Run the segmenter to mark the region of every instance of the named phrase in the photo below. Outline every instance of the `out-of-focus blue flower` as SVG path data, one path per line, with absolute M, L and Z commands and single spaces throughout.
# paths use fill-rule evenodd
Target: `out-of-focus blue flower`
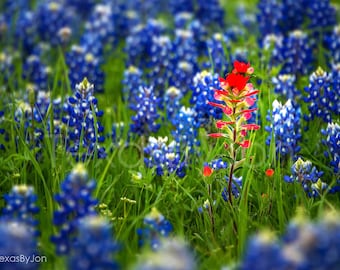
M 197 269 L 196 263 L 193 255 L 190 251 L 186 244 L 182 240 L 172 239 L 164 239 L 160 248 L 155 252 L 149 252 L 141 257 L 134 269 L 135 270 L 190 270 Z
M 335 255 L 340 252 L 339 248 L 340 244 L 340 232 L 339 214 L 332 212 L 328 212 L 323 218 L 316 222 L 312 222 L 307 220 L 300 221 L 298 226 L 292 226 L 294 237 L 291 242 L 282 246 L 282 252 L 287 261 L 290 261 L 291 267 L 285 269 L 332 269 L 336 270 L 340 264 L 339 256 Z M 286 235 L 290 233 L 290 228 L 286 231 Z
M 248 32 L 249 33 L 255 33 L 257 24 L 256 23 L 256 15 L 253 13 L 248 11 L 245 4 L 241 2 L 237 7 L 236 13 L 241 23 Z
M 36 13 L 36 18 L 37 30 L 40 37 L 42 41 L 46 41 L 52 45 L 56 45 L 61 44 L 58 34 L 59 30 L 65 27 L 68 27 L 72 29 L 73 23 L 75 21 L 76 15 L 72 10 L 65 7 L 62 3 L 63 2 L 50 0 L 48 1 L 41 1 L 38 5 Z
M 146 87 L 146 84 L 143 79 L 143 72 L 138 68 L 134 66 L 130 66 L 124 70 L 124 77 L 122 82 L 123 86 L 123 99 L 124 101 L 129 103 L 130 104 L 135 104 L 137 103 L 136 98 L 138 96 L 139 88 L 142 87 Z
M 262 42 L 262 46 L 264 55 L 268 55 L 268 65 L 270 68 L 275 67 L 279 65 L 282 65 L 284 61 L 283 49 L 284 43 L 284 38 L 282 35 L 278 34 L 269 34 L 264 37 L 264 38 Z
M 228 164 L 220 158 L 216 159 L 215 159 L 208 163 L 207 162 L 203 165 L 208 166 L 211 168 L 215 171 L 217 170 L 221 170 L 227 168 Z
M 241 194 L 242 186 L 243 177 L 241 176 L 239 177 L 233 176 L 232 185 L 232 196 L 233 194 L 234 198 L 238 198 Z M 229 196 L 227 188 L 225 187 L 222 193 L 222 196 L 225 201 L 227 201 L 229 200 Z M 225 179 L 226 179 L 226 183 L 229 183 L 229 177 L 226 176 Z
M 289 156 L 293 159 L 300 150 L 300 146 L 298 144 L 301 139 L 301 126 L 300 122 L 301 114 L 301 110 L 298 106 L 293 104 L 290 98 L 283 106 L 279 101 L 275 100 L 272 105 L 272 116 L 270 116 L 270 111 L 268 112 L 267 119 L 271 124 L 265 127 L 265 130 L 271 133 L 266 140 L 266 144 L 269 145 L 273 137 L 275 145 L 277 158 L 278 156 L 285 157 Z
M 153 137 L 149 137 L 148 145 L 144 148 L 144 154 L 147 156 L 143 159 L 147 167 L 156 169 L 156 174 L 161 176 L 166 173 L 170 174 L 175 172 L 180 177 L 185 177 L 185 169 L 186 163 L 182 160 L 175 141 L 170 142 L 172 143 L 167 144 L 168 139 L 167 137 L 161 138 L 163 137 L 158 137 L 157 139 Z
M 41 62 L 41 58 L 37 55 L 33 54 L 26 58 L 26 60 L 23 66 L 23 78 L 29 83 L 33 83 L 36 89 L 38 90 L 47 91 L 49 90 L 48 77 L 50 72 L 50 68 L 43 63 Z
M 304 270 L 311 269 L 332 269 L 336 270 L 340 264 L 340 260 L 338 255 L 340 242 L 340 229 L 339 214 L 333 212 L 329 212 L 317 222 L 312 222 L 304 217 L 297 220 L 296 218 L 290 222 L 284 235 L 278 239 L 270 232 L 264 231 L 250 238 L 247 245 L 244 255 L 239 268 L 240 270 L 275 269 L 281 270 L 292 269 Z
M 35 259 L 32 257 L 38 255 L 37 245 L 37 241 L 34 232 L 29 228 L 31 227 L 24 222 L 20 222 L 15 220 L 6 220 L 0 219 L 0 233 L 1 237 L 0 246 L 0 253 L 3 258 L 8 256 L 12 256 L 12 261 L 7 262 L 2 260 L 1 265 L 1 270 L 36 270 L 40 267 L 38 264 L 33 262 L 27 263 L 27 258 L 30 260 Z M 13 262 L 13 258 L 18 261 Z
M 179 149 L 185 152 L 188 151 L 191 153 L 195 152 L 195 147 L 199 145 L 199 142 L 197 138 L 198 134 L 199 123 L 196 122 L 196 114 L 195 110 L 183 106 L 175 117 L 172 122 L 175 127 L 175 129 L 172 133 L 173 136 L 178 145 Z
M 322 140 L 322 143 L 328 147 L 328 151 L 325 151 L 324 154 L 326 157 L 330 159 L 330 164 L 333 168 L 335 173 L 338 174 L 340 171 L 340 128 L 339 124 L 335 123 L 328 123 L 327 128 L 321 130 L 322 136 L 323 134 L 326 138 Z
M 96 1 L 94 0 L 67 0 L 66 2 L 67 6 L 74 8 L 76 11 L 82 15 L 82 17 L 86 18 L 93 9 L 96 3 Z
M 127 36 L 124 51 L 126 52 L 127 56 L 126 62 L 127 66 L 135 66 L 139 68 L 144 69 L 147 65 L 148 61 L 151 57 L 150 53 L 151 43 L 153 38 L 158 37 L 164 34 L 165 30 L 164 24 L 158 21 L 153 19 L 149 19 L 146 24 L 139 24 L 134 27 L 131 31 L 129 36 Z
M 306 7 L 309 3 L 314 1 L 302 0 L 282 0 L 282 21 L 280 22 L 280 26 L 282 33 L 287 33 L 296 29 L 300 29 L 303 25 L 303 23 L 305 19 L 305 13 Z
M 153 86 L 157 96 L 161 98 L 164 94 L 164 88 L 169 84 L 169 80 L 172 75 L 172 71 L 174 70 L 173 65 L 173 45 L 171 41 L 169 36 L 163 35 L 152 38 L 150 46 L 150 59 L 148 60 L 147 67 L 151 70 L 148 74 L 148 80 L 149 84 Z
M 76 159 L 84 161 L 85 159 L 93 157 L 95 154 L 99 158 L 105 158 L 106 156 L 105 148 L 100 145 L 106 139 L 102 134 L 104 129 L 99 120 L 103 115 L 103 111 L 97 109 L 97 100 L 94 96 L 94 86 L 85 78 L 82 82 L 76 85 L 76 90 L 74 96 L 69 97 L 67 101 L 64 105 L 64 110 L 66 114 L 62 119 L 62 121 L 67 127 L 67 151 L 71 153 Z
M 336 16 L 336 8 L 331 5 L 330 0 L 314 1 L 304 1 L 304 4 L 307 4 L 307 9 L 305 5 L 306 14 L 308 18 L 308 28 L 313 31 L 313 36 L 317 38 L 321 35 L 324 34 L 330 33 L 333 26 L 335 26 L 337 21 Z
M 259 30 L 261 36 L 264 37 L 269 34 L 276 34 L 280 33 L 281 29 L 280 28 L 280 24 L 282 20 L 283 15 L 282 12 L 282 3 L 281 3 L 277 0 L 260 0 L 257 5 L 258 10 L 256 15 L 257 17 L 258 26 Z
M 81 80 L 86 77 L 91 82 L 95 85 L 96 92 L 104 92 L 104 74 L 101 68 L 102 60 L 101 56 L 96 56 L 96 52 L 92 51 L 92 49 L 87 47 L 88 46 L 83 47 L 75 45 L 73 45 L 70 50 L 66 55 L 66 62 L 69 68 L 69 76 L 71 87 L 74 89 Z
M 312 45 L 310 39 L 306 33 L 300 30 L 296 30 L 289 33 L 287 38 L 284 39 L 284 45 L 282 50 L 284 62 L 281 71 L 282 74 L 287 74 L 304 75 L 308 74 L 311 70 L 314 59 L 312 48 Z
M 8 194 L 4 195 L 4 197 L 6 204 L 5 208 L 3 208 L 2 213 L 1 219 L 9 221 L 10 220 L 16 221 L 24 224 L 28 226 L 31 231 L 37 233 L 36 226 L 38 223 L 35 217 L 35 215 L 39 212 L 39 208 L 36 204 L 37 200 L 37 197 L 34 191 L 33 187 L 24 185 L 15 185 L 12 189 Z
M 215 33 L 211 38 L 207 40 L 207 51 L 209 55 L 209 60 L 206 66 L 208 68 L 212 68 L 214 72 L 214 73 L 218 73 L 222 76 L 224 76 L 230 68 L 229 66 L 230 62 L 229 56 L 231 52 L 230 47 L 230 41 L 228 37 L 219 33 Z
M 130 104 L 131 109 L 135 111 L 137 114 L 131 118 L 133 122 L 130 127 L 131 132 L 141 136 L 142 135 L 147 135 L 157 132 L 161 125 L 156 123 L 159 117 L 159 115 L 157 111 L 157 107 L 159 100 L 155 95 L 152 88 L 142 87 L 142 85 L 139 89 L 138 95 L 136 98 L 136 104 Z
M 6 49 L 5 49 L 1 52 L 0 53 L 0 78 L 6 86 L 7 83 L 13 78 L 12 75 L 14 71 L 14 65 L 13 61 L 14 59 L 14 54 L 8 50 Z
M 153 207 L 148 215 L 145 216 L 144 220 L 144 224 L 146 227 L 137 231 L 140 237 L 140 243 L 142 246 L 145 242 L 149 243 L 151 248 L 155 251 L 160 249 L 161 245 L 161 239 L 168 236 L 173 230 L 172 224 L 154 207 Z
M 309 86 L 304 89 L 309 95 L 303 100 L 308 103 L 309 115 L 304 116 L 306 120 L 311 120 L 316 117 L 320 118 L 325 122 L 330 123 L 334 117 L 331 115 L 340 115 L 340 86 L 336 84 L 333 84 L 336 79 L 336 73 L 329 74 L 319 67 L 315 72 L 313 72 L 309 78 Z
M 223 114 L 221 109 L 211 105 L 207 104 L 207 101 L 216 102 L 214 95 L 214 89 L 220 89 L 220 84 L 218 80 L 218 74 L 212 74 L 206 71 L 201 72 L 196 74 L 193 79 L 193 83 L 191 86 L 192 91 L 192 96 L 190 102 L 193 106 L 191 107 L 196 111 L 197 115 L 197 120 L 200 125 L 207 125 L 212 118 L 217 119 L 221 119 Z
M 175 14 L 174 19 L 174 23 L 175 29 L 187 29 L 187 28 L 189 24 L 193 19 L 194 18 L 194 14 L 190 12 L 179 12 Z
M 300 98 L 301 94 L 299 90 L 295 87 L 295 83 L 296 79 L 295 75 L 289 74 L 282 74 L 275 77 L 272 80 L 272 81 L 274 85 L 274 91 L 285 99 L 296 100 L 299 96 Z
M 275 269 L 279 270 L 292 269 L 287 267 L 289 266 L 282 253 L 282 250 L 280 245 L 277 241 L 272 232 L 264 231 L 252 237 L 248 241 L 239 269 L 242 270 L 254 270 Z
M 192 13 L 194 10 L 194 4 L 193 0 L 167 0 L 170 2 L 168 3 L 170 12 L 174 15 L 179 13 L 186 12 Z
M 24 11 L 26 12 L 21 11 L 18 15 L 17 19 L 14 33 L 16 41 L 15 41 L 14 45 L 15 45 L 17 49 L 22 49 L 22 51 L 29 55 L 30 54 L 31 54 L 35 43 L 37 38 L 37 32 L 35 20 L 34 13 L 30 11 Z
M 112 256 L 118 247 L 112 237 L 112 229 L 110 224 L 104 219 L 98 216 L 88 216 L 79 220 L 78 227 L 78 235 L 77 240 L 72 248 L 72 251 L 68 260 L 69 269 L 89 270 L 98 269 L 110 269 L 112 270 L 119 269 L 118 264 L 114 260 Z
M 329 53 L 328 53 L 330 57 L 328 58 L 334 63 L 340 63 L 340 24 L 336 26 L 335 26 L 331 34 L 327 35 L 325 38 L 326 47 L 329 49 Z
M 55 200 L 59 204 L 59 208 L 54 213 L 53 223 L 60 228 L 57 235 L 52 236 L 51 240 L 55 245 L 57 254 L 69 254 L 70 251 L 74 243 L 77 239 L 77 233 L 80 219 L 87 216 L 96 215 L 95 207 L 97 204 L 97 200 L 91 197 L 91 193 L 94 191 L 96 184 L 95 180 L 90 180 L 84 165 L 80 164 L 74 167 L 70 174 L 67 175 L 61 186 L 61 192 L 55 196 Z
M 213 29 L 223 29 L 224 25 L 224 21 L 225 11 L 218 0 L 198 0 L 196 5 L 197 9 L 195 13 L 196 13 L 196 17 L 199 18 L 203 25 L 204 25 Z
M 296 182 L 301 184 L 307 195 L 311 197 L 311 196 L 315 197 L 317 196 L 328 188 L 328 185 L 320 180 L 320 178 L 323 174 L 323 172 L 316 169 L 309 160 L 305 161 L 299 158 L 293 165 L 291 169 L 292 176 L 284 176 L 284 180 L 289 183 L 293 183 Z
M 169 121 L 172 122 L 172 121 L 179 111 L 181 106 L 180 102 L 183 96 L 181 90 L 173 86 L 170 86 L 166 91 L 164 97 L 164 101 L 166 112 L 166 116 Z
M 100 43 L 97 45 L 103 47 L 109 43 L 112 47 L 116 39 L 115 33 L 116 31 L 114 24 L 114 20 L 113 16 L 112 5 L 108 4 L 98 4 L 94 6 L 94 7 L 89 18 L 85 24 L 85 31 L 81 39 L 81 43 L 90 45 L 94 43 Z

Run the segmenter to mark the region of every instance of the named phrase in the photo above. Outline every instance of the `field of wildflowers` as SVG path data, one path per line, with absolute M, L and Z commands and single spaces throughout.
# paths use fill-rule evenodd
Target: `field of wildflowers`
M 246 270 L 279 270 L 340 269 L 340 5 L 338 1 L 322 0 L 259 0 L 255 1 L 173 0 L 2 0 L 0 7 L 0 270 L 43 269 L 97 270 L 120 269 L 143 270 L 193 270 L 197 269 Z

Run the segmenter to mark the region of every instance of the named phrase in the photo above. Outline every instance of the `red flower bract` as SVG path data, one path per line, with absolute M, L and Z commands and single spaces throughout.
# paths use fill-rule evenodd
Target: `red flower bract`
M 209 177 L 213 172 L 213 169 L 208 166 L 204 166 L 203 170 L 203 174 L 205 177 Z
M 249 67 L 250 67 L 250 63 L 247 63 L 247 64 L 243 62 L 240 62 L 236 60 L 234 63 L 234 68 L 233 73 L 245 73 L 247 72 Z
M 242 91 L 245 87 L 249 79 L 249 77 L 244 77 L 243 75 L 239 74 L 230 73 L 226 78 L 226 80 L 229 86 L 235 88 L 236 88 L 240 91 Z
M 265 172 L 266 176 L 271 177 L 274 175 L 274 170 L 270 168 L 268 168 Z

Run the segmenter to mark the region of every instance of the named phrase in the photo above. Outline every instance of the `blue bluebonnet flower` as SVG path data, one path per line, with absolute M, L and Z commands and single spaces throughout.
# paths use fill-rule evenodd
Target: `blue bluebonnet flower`
M 199 124 L 196 120 L 196 113 L 194 109 L 188 108 L 182 106 L 181 108 L 175 117 L 172 122 L 176 130 L 172 131 L 173 136 L 178 145 L 179 149 L 183 151 L 188 151 L 192 153 L 196 151 L 195 147 L 199 146 L 199 140 L 197 139 L 198 133 Z
M 148 80 L 149 84 L 153 86 L 157 96 L 162 97 L 164 93 L 164 89 L 169 83 L 169 79 L 171 78 L 173 69 L 172 64 L 173 66 L 173 45 L 171 41 L 169 36 L 161 35 L 162 36 L 153 37 L 150 46 L 150 58 L 148 61 L 147 67 L 150 68 L 150 72 L 148 74 Z
M 284 38 L 282 35 L 278 34 L 269 34 L 264 37 L 264 38 L 262 42 L 262 47 L 264 51 L 264 55 L 268 55 L 268 65 L 270 68 L 278 66 L 283 64 L 284 60 L 284 53 L 283 49 L 284 43 Z
M 148 145 L 144 148 L 144 153 L 147 157 L 144 157 L 144 162 L 148 168 L 155 168 L 156 174 L 161 176 L 166 173 L 170 174 L 175 172 L 179 177 L 185 177 L 185 169 L 186 165 L 185 161 L 182 161 L 178 148 L 175 141 L 170 142 L 172 143 L 167 144 L 168 140 L 168 137 L 158 137 L 157 139 L 153 137 L 149 137 Z
M 1 256 L 19 256 L 14 258 L 18 261 L 13 262 L 13 258 L 12 258 L 10 262 L 2 261 L 1 264 L 1 269 L 4 270 L 22 269 L 23 270 L 37 270 L 40 266 L 36 263 L 27 263 L 25 258 L 32 260 L 34 256 L 38 254 L 37 247 L 37 241 L 34 233 L 27 224 L 23 222 L 19 222 L 15 220 L 6 220 L 0 219 L 0 233 L 1 237 L 0 246 L 0 252 Z
M 74 8 L 77 12 L 81 14 L 83 18 L 86 18 L 93 9 L 96 3 L 96 1 L 94 0 L 67 0 L 66 3 L 68 6 Z
M 0 13 L 0 40 L 5 39 L 5 38 L 8 33 L 8 23 L 4 14 Z
M 266 143 L 269 145 L 273 137 L 275 145 L 277 157 L 281 156 L 283 158 L 289 156 L 293 159 L 300 150 L 300 146 L 298 144 L 301 139 L 301 126 L 300 122 L 301 114 L 301 109 L 296 105 L 289 99 L 283 106 L 279 101 L 275 100 L 272 105 L 272 116 L 270 116 L 270 111 L 268 112 L 267 119 L 271 124 L 265 127 L 266 130 L 272 134 L 268 136 Z
M 126 65 L 129 66 L 135 66 L 139 68 L 143 69 L 147 66 L 148 60 L 151 56 L 149 52 L 151 44 L 152 38 L 159 36 L 164 34 L 165 28 L 164 24 L 156 20 L 149 19 L 146 24 L 139 24 L 134 27 L 131 31 L 129 36 L 127 36 L 124 50 L 127 54 Z
M 277 34 L 281 32 L 280 25 L 283 16 L 282 11 L 282 3 L 278 2 L 278 0 L 260 0 L 257 5 L 258 10 L 256 15 L 260 34 L 263 38 L 264 37 L 269 34 Z M 275 10 L 275 12 L 272 11 Z
M 206 162 L 203 164 L 206 166 L 208 166 L 215 171 L 217 170 L 221 170 L 227 168 L 228 164 L 220 158 L 216 159 L 215 159 L 209 162 L 210 163 Z
M 340 262 L 339 256 L 335 255 L 339 252 L 340 236 L 340 232 L 339 213 L 329 212 L 317 222 L 312 222 L 303 217 L 296 221 L 296 218 L 290 222 L 284 235 L 278 239 L 270 232 L 264 231 L 252 237 L 249 241 L 239 269 L 243 270 L 254 269 L 277 269 L 281 270 L 292 269 L 337 269 Z
M 14 58 L 14 53 L 6 49 L 5 49 L 1 52 L 0 53 L 0 79 L 4 82 L 2 83 L 7 84 L 11 80 L 13 72 L 14 72 L 14 64 L 13 62 Z
M 320 178 L 323 174 L 323 172 L 316 169 L 309 160 L 305 161 L 299 157 L 298 159 L 293 165 L 291 169 L 292 176 L 284 176 L 284 180 L 289 183 L 294 183 L 296 182 L 301 184 L 307 195 L 315 197 L 317 196 L 328 188 L 327 184 L 322 182 Z
M 313 46 L 307 34 L 300 30 L 296 30 L 289 33 L 287 38 L 284 39 L 284 43 L 283 52 L 284 62 L 281 71 L 282 74 L 287 74 L 304 75 L 308 74 L 311 70 L 314 59 L 313 52 Z
M 181 90 L 173 86 L 170 86 L 166 91 L 164 97 L 164 102 L 166 110 L 166 116 L 169 121 L 172 122 L 172 121 L 179 111 L 181 106 L 180 102 L 183 96 Z
M 78 235 L 77 240 L 72 248 L 71 254 L 68 258 L 68 263 L 69 269 L 89 270 L 96 269 L 119 269 L 118 264 L 114 260 L 112 256 L 118 247 L 112 237 L 112 229 L 110 224 L 105 219 L 98 216 L 88 216 L 79 220 L 78 229 Z
M 193 106 L 191 107 L 196 111 L 197 115 L 197 121 L 202 125 L 207 125 L 211 119 L 211 118 L 220 119 L 222 118 L 223 113 L 221 109 L 208 104 L 207 101 L 215 102 L 214 93 L 213 89 L 220 89 L 220 84 L 218 80 L 218 74 L 212 74 L 206 71 L 201 72 L 196 74 L 193 80 L 193 83 L 191 87 L 192 91 L 192 96 L 190 102 Z
M 35 20 L 34 13 L 30 11 L 26 11 L 24 12 L 20 12 L 17 19 L 15 29 L 15 33 L 14 33 L 16 40 L 15 44 L 14 44 L 18 49 L 22 49 L 23 52 L 28 55 L 32 53 L 37 37 L 37 32 Z
M 275 269 L 279 270 L 292 269 L 288 268 L 288 264 L 282 252 L 281 246 L 278 242 L 272 232 L 267 231 L 263 231 L 258 234 L 251 237 L 248 241 L 239 269 L 242 270 L 252 270 Z
M 96 92 L 104 92 L 104 73 L 101 69 L 101 65 L 103 61 L 101 56 L 96 56 L 96 52 L 86 46 L 82 47 L 81 46 L 73 45 L 70 50 L 66 55 L 66 62 L 69 68 L 69 76 L 71 88 L 75 88 L 78 82 L 79 82 L 86 77 L 91 82 L 95 85 Z
M 60 208 L 54 212 L 53 223 L 60 228 L 57 235 L 52 236 L 51 240 L 55 244 L 57 254 L 68 254 L 77 238 L 77 232 L 80 219 L 87 216 L 96 215 L 95 207 L 97 204 L 97 200 L 90 195 L 94 191 L 96 184 L 95 180 L 90 180 L 87 172 L 83 164 L 78 164 L 73 169 L 70 174 L 67 175 L 61 186 L 61 192 L 54 197 Z
M 184 96 L 189 90 L 188 85 L 190 85 L 192 81 L 192 78 L 196 73 L 198 69 L 198 52 L 196 46 L 196 42 L 192 31 L 184 29 L 176 29 L 174 38 L 173 43 L 173 63 L 171 71 L 172 74 L 169 79 L 169 85 L 174 86 L 182 90 Z
M 130 7 L 126 4 L 125 0 L 123 3 L 119 3 L 119 2 L 112 6 L 113 18 L 115 29 L 115 33 L 118 39 L 125 39 L 130 33 L 132 29 L 136 26 L 141 24 L 142 23 L 142 19 L 139 12 L 136 11 L 134 7 Z M 112 0 L 109 0 L 105 2 L 107 2 L 112 4 Z
M 4 197 L 6 204 L 5 208 L 3 208 L 2 213 L 1 219 L 6 220 L 11 220 L 15 221 L 20 222 L 28 226 L 32 232 L 37 232 L 35 227 L 38 223 L 35 217 L 35 215 L 39 212 L 39 208 L 36 204 L 37 200 L 37 196 L 34 192 L 33 187 L 24 185 L 15 185 L 9 193 L 4 195 Z
M 305 18 L 306 5 L 307 7 L 311 1 L 301 0 L 293 1 L 295 0 L 282 0 L 282 21 L 280 22 L 280 26 L 282 33 L 287 33 L 296 29 L 300 29 L 303 25 Z
M 295 87 L 296 76 L 291 74 L 282 74 L 275 77 L 272 80 L 272 81 L 274 85 L 274 92 L 278 94 L 286 99 L 295 100 L 299 97 L 301 96 L 301 94 L 299 90 Z
M 188 30 L 192 32 L 195 38 L 195 42 L 198 55 L 204 55 L 206 52 L 206 41 L 208 37 L 208 32 L 207 28 L 203 25 L 199 19 L 194 19 L 193 21 L 189 23 L 188 28 Z
M 60 135 L 60 126 L 58 123 L 61 119 L 61 98 L 57 98 L 52 101 L 50 97 L 50 92 L 40 91 L 35 91 L 31 88 L 29 88 L 27 96 L 22 100 L 18 101 L 16 110 L 14 116 L 15 121 L 19 124 L 18 128 L 21 129 L 19 125 L 23 125 L 23 136 L 27 143 L 34 147 L 38 147 L 41 151 L 43 144 L 43 139 L 45 135 L 45 130 L 47 130 L 49 136 L 56 135 Z M 47 116 L 48 111 L 50 106 L 53 106 L 53 122 L 55 123 L 53 132 L 50 124 L 50 116 Z
M 129 103 L 130 104 L 136 104 L 136 97 L 138 96 L 139 88 L 140 87 L 146 87 L 146 84 L 143 79 L 143 72 L 138 68 L 134 66 L 130 66 L 124 70 L 124 77 L 122 82 L 123 86 L 122 95 L 123 93 L 123 99 L 124 101 Z
M 232 187 L 232 196 L 233 194 L 234 198 L 238 198 L 241 194 L 242 188 L 243 177 L 242 176 L 238 177 L 237 178 L 234 174 L 233 176 Z M 222 192 L 222 196 L 225 201 L 228 201 L 229 199 L 229 195 L 226 186 Z M 226 183 L 229 183 L 229 177 L 226 176 L 225 179 L 226 179 Z
M 157 132 L 161 125 L 156 123 L 159 117 L 159 115 L 157 111 L 157 107 L 159 100 L 155 95 L 152 88 L 142 87 L 142 85 L 139 89 L 138 95 L 136 98 L 136 103 L 130 105 L 131 109 L 137 113 L 136 115 L 131 118 L 133 122 L 130 127 L 131 132 L 140 135 L 147 135 Z
M 283 253 L 285 257 L 291 264 L 291 268 L 286 269 L 337 269 L 340 264 L 339 256 L 333 255 L 339 253 L 340 235 L 339 231 L 340 227 L 339 218 L 339 213 L 329 212 L 317 222 L 313 222 L 306 220 L 300 221 L 298 225 L 293 228 L 293 234 L 295 234 L 295 238 L 287 244 L 283 245 Z M 286 233 L 286 234 L 290 233 L 290 227 Z
M 114 145 L 118 146 L 123 138 L 123 136 L 125 128 L 125 123 L 123 122 L 116 122 L 118 123 L 113 123 L 112 126 L 111 138 Z M 129 137 L 129 134 L 128 135 Z
M 329 74 L 319 67 L 315 72 L 313 72 L 309 78 L 309 86 L 304 89 L 309 95 L 303 100 L 308 103 L 309 115 L 304 116 L 306 120 L 311 120 L 316 117 L 321 118 L 325 122 L 329 123 L 333 120 L 332 114 L 336 115 L 340 115 L 340 89 L 339 85 L 334 84 L 334 90 L 332 83 L 336 80 L 335 76 L 334 79 L 331 74 Z
M 36 18 L 37 30 L 40 37 L 42 41 L 45 41 L 53 45 L 57 45 L 61 43 L 58 35 L 59 30 L 65 27 L 69 27 L 72 29 L 74 20 L 75 22 L 76 14 L 72 10 L 67 8 L 59 1 L 52 1 L 44 1 L 40 2 L 37 8 L 36 14 Z
M 337 21 L 336 16 L 336 8 L 331 5 L 330 0 L 325 0 L 321 1 L 304 1 L 304 4 L 307 4 L 306 14 L 309 20 L 308 24 L 308 28 L 313 31 L 313 36 L 317 38 L 321 35 L 331 32 L 331 28 L 335 26 Z
M 113 46 L 116 40 L 115 33 L 116 29 L 115 29 L 113 16 L 112 5 L 108 4 L 98 4 L 95 5 L 91 14 L 85 24 L 85 31 L 81 39 L 82 44 L 86 43 L 90 44 L 94 43 L 99 42 L 99 46 L 103 46 L 109 44 Z
M 331 34 L 327 35 L 325 38 L 325 40 L 326 46 L 329 50 L 330 60 L 334 63 L 340 63 L 340 24 L 336 26 L 335 26 Z
M 245 4 L 241 2 L 241 3 L 237 5 L 236 13 L 238 18 L 239 18 L 240 22 L 245 29 L 250 33 L 255 33 L 257 24 L 256 23 L 256 14 L 253 13 L 248 11 Z
M 189 249 L 184 241 L 176 239 L 164 239 L 162 242 L 162 246 L 155 252 L 150 252 L 143 254 L 137 264 L 133 269 L 136 270 L 189 270 L 197 269 L 195 259 L 193 255 Z
M 158 208 L 153 207 L 148 215 L 146 215 L 143 221 L 145 228 L 141 229 L 137 231 L 140 237 L 140 245 L 144 244 L 144 242 L 149 242 L 150 246 L 154 251 L 158 250 L 161 246 L 161 239 L 168 236 L 173 230 L 172 224 L 156 209 Z
M 175 14 L 174 19 L 174 25 L 175 29 L 187 29 L 187 28 L 189 24 L 193 19 L 194 18 L 194 14 L 190 12 L 179 12 Z
M 23 78 L 29 83 L 30 83 L 34 84 L 34 88 L 37 90 L 49 91 L 48 77 L 51 70 L 50 68 L 43 63 L 42 63 L 41 59 L 42 58 L 37 55 L 30 55 L 26 60 L 23 66 Z
M 203 25 L 208 26 L 213 29 L 223 29 L 224 25 L 224 20 L 225 12 L 223 8 L 218 0 L 198 0 L 197 3 L 197 8 L 195 12 L 196 17 L 199 18 Z
M 322 135 L 326 137 L 322 141 L 322 143 L 328 147 L 328 151 L 324 151 L 324 155 L 331 160 L 330 164 L 333 168 L 336 174 L 340 172 L 340 143 L 339 145 L 340 137 L 340 128 L 339 124 L 335 123 L 328 123 L 327 128 L 321 130 Z
M 169 9 L 171 13 L 172 14 L 174 15 L 179 13 L 186 12 L 193 13 L 194 9 L 194 4 L 193 0 L 169 0 Z
M 105 137 L 101 135 L 103 133 L 104 129 L 99 120 L 102 115 L 103 117 L 103 111 L 97 109 L 97 100 L 94 96 L 94 86 L 85 78 L 82 82 L 76 85 L 76 90 L 74 96 L 69 97 L 67 101 L 64 105 L 64 110 L 66 114 L 62 119 L 62 121 L 67 127 L 67 151 L 71 153 L 77 160 L 84 160 L 92 157 L 96 154 L 98 158 L 105 158 L 106 156 L 105 148 L 100 145 L 105 139 Z
M 206 66 L 207 68 L 211 67 L 215 73 L 219 73 L 222 76 L 224 76 L 230 68 L 229 66 L 230 62 L 229 56 L 230 54 L 230 42 L 229 38 L 225 35 L 223 35 L 220 33 L 215 33 L 211 38 L 207 40 L 207 51 L 209 55 L 209 61 Z

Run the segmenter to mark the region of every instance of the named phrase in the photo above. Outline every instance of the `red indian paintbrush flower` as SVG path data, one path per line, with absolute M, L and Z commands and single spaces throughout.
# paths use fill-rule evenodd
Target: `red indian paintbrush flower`
M 225 120 L 218 120 L 216 123 L 216 128 L 222 131 L 220 132 L 210 134 L 207 136 L 214 138 L 224 138 L 224 145 L 228 145 L 225 148 L 229 155 L 229 158 L 232 160 L 229 173 L 228 194 L 230 202 L 232 204 L 232 199 L 231 180 L 232 182 L 236 161 L 239 166 L 244 160 L 245 153 L 239 150 L 250 148 L 252 142 L 247 137 L 247 133 L 260 129 L 260 126 L 256 124 L 247 122 L 251 117 L 253 112 L 257 110 L 257 108 L 250 108 L 256 102 L 256 98 L 254 96 L 260 91 L 255 89 L 252 83 L 249 83 L 250 77 L 254 70 L 249 63 L 234 61 L 234 69 L 224 78 L 219 78 L 220 85 L 221 89 L 214 90 L 214 98 L 219 101 L 222 101 L 224 104 L 212 102 L 208 102 L 210 105 L 221 108 L 224 113 Z M 242 159 L 238 161 L 239 155 L 242 155 Z
M 203 171 L 203 175 L 206 177 L 212 176 L 210 175 L 213 173 L 213 169 L 208 166 L 204 166 Z

